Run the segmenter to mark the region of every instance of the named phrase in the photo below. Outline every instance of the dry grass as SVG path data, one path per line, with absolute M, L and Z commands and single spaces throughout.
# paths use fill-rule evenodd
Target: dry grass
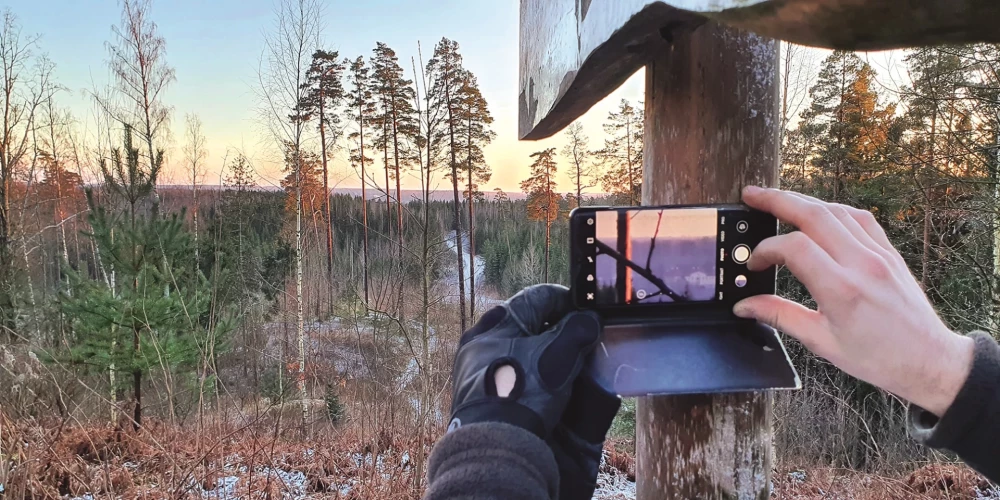
M 355 430 L 326 428 L 315 432 L 309 440 L 289 436 L 297 433 L 276 433 L 273 429 L 242 427 L 216 427 L 202 436 L 185 429 L 175 429 L 153 421 L 140 432 L 103 427 L 62 426 L 57 422 L 14 423 L 5 421 L 0 446 L 0 484 L 4 484 L 4 498 L 49 499 L 90 495 L 101 498 L 340 498 L 417 499 L 422 486 L 415 473 L 418 454 L 427 454 L 432 444 L 396 432 L 365 436 Z
M 987 499 L 1000 498 L 1000 492 L 992 487 L 986 479 L 964 465 L 954 464 L 928 464 L 906 475 L 890 477 L 861 473 L 849 470 L 828 468 L 805 468 L 775 472 L 773 499 L 830 500 L 930 500 Z
M 278 426 L 215 426 L 201 434 L 152 421 L 139 433 L 109 427 L 68 425 L 57 421 L 12 422 L 0 413 L 0 484 L 4 485 L 3 499 L 47 499 L 80 497 L 89 494 L 96 498 L 192 499 L 197 498 L 326 498 L 400 500 L 418 500 L 424 486 L 419 457 L 426 457 L 434 443 L 431 438 L 419 439 L 400 431 L 364 434 L 354 427 L 315 429 L 311 438 L 305 440 L 294 430 L 277 431 Z M 888 477 L 832 468 L 811 468 L 775 471 L 773 499 L 939 500 L 989 498 L 990 484 L 965 466 L 932 463 L 904 476 Z M 609 443 L 601 473 L 618 481 L 635 481 L 634 456 Z M 628 499 L 627 493 L 616 492 L 613 498 Z

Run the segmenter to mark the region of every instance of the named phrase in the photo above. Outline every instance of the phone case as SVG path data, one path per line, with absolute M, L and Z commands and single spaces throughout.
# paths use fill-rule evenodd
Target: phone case
M 630 321 L 618 319 L 605 325 L 601 341 L 590 359 L 587 368 L 602 387 L 611 392 L 628 397 L 680 394 L 740 392 L 801 388 L 801 382 L 780 339 L 774 329 L 755 321 L 736 318 L 722 319 L 715 315 L 695 316 L 679 316 L 674 318 L 640 318 Z
M 605 324 L 602 338 L 586 368 L 605 389 L 620 395 L 633 397 L 658 395 L 741 392 L 801 388 L 801 383 L 782 342 L 774 329 L 755 321 L 738 318 L 731 313 L 732 301 L 743 297 L 737 297 L 726 302 L 709 302 L 680 305 L 632 306 L 604 308 L 600 313 Z M 765 272 L 745 273 L 760 282 L 769 273 L 768 286 L 752 290 L 756 293 L 774 293 L 774 269 Z M 648 208 L 716 208 L 721 210 L 746 211 L 747 207 L 740 205 L 687 205 Z M 570 249 L 575 282 L 580 282 L 582 258 L 574 244 Z M 741 235 L 730 230 L 730 242 L 720 237 L 720 243 L 735 244 L 742 243 Z M 590 289 L 574 290 L 574 299 L 580 308 L 583 304 L 579 299 Z M 760 217 L 751 221 L 752 225 L 761 224 Z

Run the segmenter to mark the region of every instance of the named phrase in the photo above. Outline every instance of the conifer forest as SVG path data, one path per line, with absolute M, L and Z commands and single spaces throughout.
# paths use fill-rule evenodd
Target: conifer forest
M 0 441 L 0 498 L 419 498 L 426 485 L 427 455 L 449 422 L 452 364 L 459 338 L 483 313 L 526 286 L 544 282 L 569 284 L 569 212 L 577 206 L 642 204 L 643 98 L 616 99 L 591 129 L 577 122 L 519 162 L 519 190 L 497 188 L 489 146 L 499 135 L 497 113 L 513 113 L 488 101 L 460 40 L 440 37 L 391 48 L 373 33 L 368 52 L 346 54 L 323 27 L 324 8 L 318 0 L 277 0 L 258 36 L 261 53 L 244 98 L 256 114 L 252 134 L 274 157 L 248 153 L 240 143 L 219 144 L 203 123 L 209 111 L 179 115 L 169 92 L 184 80 L 171 63 L 171 40 L 155 19 L 152 0 L 120 0 L 121 19 L 107 19 L 106 53 L 94 56 L 110 81 L 80 90 L 58 80 L 60 61 L 46 54 L 46 36 L 25 29 L 17 9 L 4 9 L 0 23 Z M 821 51 L 785 44 L 780 47 L 781 187 L 872 212 L 952 330 L 1000 332 L 1000 47 L 985 44 L 896 51 L 891 69 L 864 53 Z M 785 337 L 804 389 L 774 396 L 775 498 L 1000 498 L 1000 492 L 949 456 L 921 448 L 905 434 L 906 404 L 895 396 L 851 378 Z M 635 498 L 635 401 L 626 399 L 607 443 L 596 499 Z M 779 270 L 779 294 L 813 306 L 806 290 L 784 270 Z M 266 162 L 280 166 L 280 180 L 270 185 L 260 176 Z M 66 105 L 71 94 L 88 102 L 87 114 Z

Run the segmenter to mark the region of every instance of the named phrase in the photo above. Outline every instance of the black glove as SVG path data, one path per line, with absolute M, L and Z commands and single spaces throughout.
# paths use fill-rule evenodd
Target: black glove
M 560 477 L 559 500 L 588 500 L 593 497 L 607 433 L 621 405 L 621 400 L 617 395 L 607 392 L 588 372 L 586 367 L 575 382 L 570 401 L 559 424 L 555 428 L 549 440 L 549 444 L 557 461 Z
M 555 285 L 539 285 L 523 290 L 505 303 L 490 310 L 468 331 L 461 337 L 454 368 L 454 386 L 450 432 L 464 425 L 480 422 L 503 422 L 523 428 L 545 440 L 559 422 L 570 399 L 573 384 L 582 367 L 585 357 L 596 345 L 601 329 L 597 316 L 589 312 L 571 312 L 570 298 L 567 288 Z M 495 376 L 496 371 L 504 366 L 512 367 L 516 376 L 513 389 L 507 397 L 498 397 Z

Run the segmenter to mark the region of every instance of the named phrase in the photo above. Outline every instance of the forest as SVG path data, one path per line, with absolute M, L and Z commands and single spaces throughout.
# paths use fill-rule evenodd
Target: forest
M 516 194 L 488 188 L 493 170 L 484 149 L 495 139 L 494 118 L 457 41 L 443 37 L 408 61 L 380 41 L 366 54 L 345 54 L 317 44 L 320 7 L 316 0 L 280 0 L 263 38 L 260 77 L 252 85 L 263 136 L 280 155 L 284 176 L 278 189 L 263 188 L 256 159 L 234 147 L 228 150 L 219 180 L 210 180 L 206 136 L 199 115 L 175 116 L 163 93 L 178 81 L 147 0 L 122 0 L 121 18 L 108 35 L 106 61 L 113 82 L 87 91 L 96 125 L 86 130 L 63 101 L 66 95 L 39 37 L 25 32 L 15 11 L 4 10 L 0 32 L 1 120 L 0 145 L 0 498 L 418 498 L 426 485 L 426 456 L 448 421 L 451 367 L 459 336 L 487 310 L 526 286 L 542 282 L 569 284 L 568 215 L 578 205 L 639 205 L 642 199 L 643 102 L 623 100 L 604 118 L 601 137 L 588 137 L 578 122 L 562 133 L 561 147 L 544 148 L 522 159 L 528 173 Z M 894 72 L 878 71 L 864 54 L 780 46 L 782 187 L 872 211 L 952 330 L 1000 332 L 1000 46 L 948 46 L 902 51 Z M 849 377 L 786 338 L 804 389 L 774 395 L 775 497 L 821 499 L 824 490 L 862 498 L 987 498 L 998 491 L 951 457 L 921 448 L 904 433 L 905 401 Z M 597 498 L 634 498 L 635 401 L 626 399 L 606 448 Z M 336 154 L 347 158 L 361 197 L 332 186 L 330 162 Z M 809 293 L 783 269 L 779 272 L 779 293 L 810 306 Z M 162 182 L 167 164 L 177 167 L 185 185 Z M 405 175 L 420 179 L 418 194 L 402 189 Z M 182 147 L 167 148 L 171 130 Z

